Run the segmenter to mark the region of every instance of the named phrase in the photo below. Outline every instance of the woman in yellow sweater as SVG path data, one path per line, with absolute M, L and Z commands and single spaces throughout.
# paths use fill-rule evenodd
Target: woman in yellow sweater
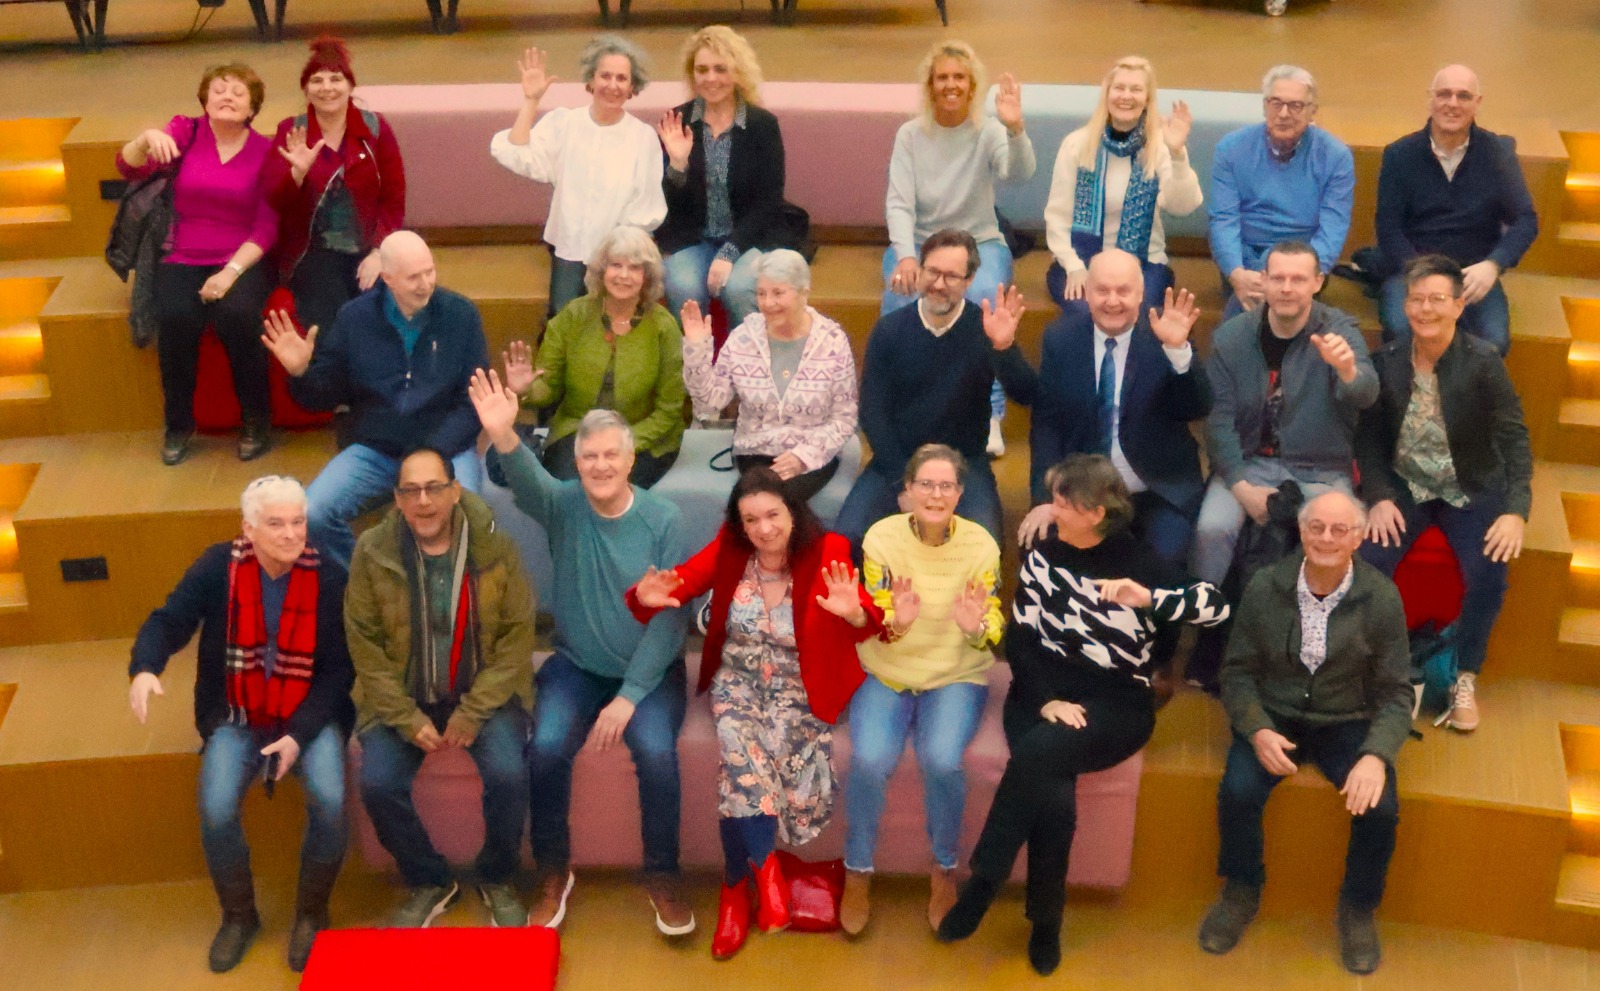
M 863 541 L 864 581 L 875 602 L 884 610 L 884 633 L 857 648 L 867 677 L 851 702 L 848 719 L 852 758 L 845 794 L 848 821 L 845 864 L 848 870 L 840 924 L 851 935 L 861 932 L 868 922 L 870 877 L 887 784 L 911 736 L 923 779 L 926 821 L 934 859 L 928 917 L 935 928 L 955 899 L 954 871 L 965 800 L 963 756 L 977 728 L 987 696 L 987 672 L 1004 626 L 996 589 L 1000 549 L 982 525 L 955 515 L 967 469 L 963 455 L 946 445 L 930 444 L 919 448 L 906 465 L 904 502 L 912 511 L 887 517 L 869 529 Z

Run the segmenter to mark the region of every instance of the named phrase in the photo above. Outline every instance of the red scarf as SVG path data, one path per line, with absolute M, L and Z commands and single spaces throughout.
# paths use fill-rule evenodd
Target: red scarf
M 267 678 L 264 663 L 267 641 L 263 606 L 261 568 L 250 539 L 240 536 L 233 541 L 229 566 L 226 661 L 226 695 L 230 723 L 279 732 L 308 694 L 315 657 L 320 562 L 318 552 L 308 545 L 292 566 L 278 628 L 276 661 L 272 678 Z

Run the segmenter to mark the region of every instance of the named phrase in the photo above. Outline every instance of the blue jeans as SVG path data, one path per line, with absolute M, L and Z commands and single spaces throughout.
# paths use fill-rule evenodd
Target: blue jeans
M 1481 300 L 1465 307 L 1459 321 L 1459 329 L 1492 344 L 1503 358 L 1507 354 L 1511 342 L 1509 305 L 1501 282 L 1497 280 L 1495 284 Z M 1382 337 L 1385 342 L 1409 338 L 1411 331 L 1404 305 L 1407 289 L 1403 275 L 1397 275 L 1386 280 L 1381 288 L 1380 319 L 1383 329 Z
M 1214 475 L 1210 481 L 1201 505 L 1193 539 L 1193 575 L 1201 580 L 1220 586 L 1232 563 L 1236 544 L 1246 518 L 1245 511 L 1220 475 Z M 1298 482 L 1307 501 L 1336 488 L 1353 495 L 1349 479 L 1336 473 L 1292 469 L 1277 458 L 1252 458 L 1246 464 L 1245 481 L 1274 488 L 1291 479 Z
M 591 674 L 559 652 L 549 657 L 539 672 L 533 734 L 527 748 L 528 774 L 533 805 L 530 835 L 533 854 L 541 870 L 564 871 L 570 863 L 569 817 L 573 763 L 602 708 L 615 698 L 623 681 Z M 678 875 L 681 796 L 677 742 L 687 706 L 685 665 L 681 657 L 669 666 L 659 685 L 639 702 L 622 735 L 635 765 L 638 780 L 645 873 Z
M 1439 499 L 1402 508 L 1405 528 L 1399 545 L 1386 548 L 1372 542 L 1364 543 L 1360 549 L 1362 557 L 1392 578 L 1396 569 L 1419 535 L 1431 525 L 1439 525 L 1456 557 L 1463 581 L 1464 590 L 1460 614 L 1456 622 L 1456 645 L 1460 670 L 1475 674 L 1481 671 L 1486 655 L 1488 641 L 1507 591 L 1507 565 L 1490 559 L 1484 552 L 1484 535 L 1497 518 L 1504 512 L 1501 499 L 1488 498 L 1458 509 Z
M 955 868 L 966 796 L 963 756 L 977 729 L 988 693 L 987 685 L 961 682 L 922 692 L 897 692 L 870 673 L 850 702 L 848 721 L 852 754 L 845 794 L 847 812 L 846 865 L 851 870 L 872 871 L 879 824 L 884 808 L 887 783 L 900 762 L 908 735 L 912 736 L 923 784 L 926 826 L 934 858 L 941 868 Z
M 1272 791 L 1282 779 L 1266 770 L 1260 763 L 1250 742 L 1235 734 L 1217 796 L 1220 840 L 1218 873 L 1221 877 L 1253 886 L 1265 883 L 1263 812 Z M 1360 910 L 1376 909 L 1383 896 L 1388 865 L 1394 849 L 1399 813 L 1396 778 L 1393 767 L 1386 767 L 1387 779 L 1377 807 L 1352 818 L 1340 900 Z M 1329 782 L 1340 788 L 1356 762 L 1371 723 L 1355 720 L 1321 727 L 1278 726 L 1276 730 L 1298 745 L 1290 757 L 1298 764 L 1312 762 Z
M 362 751 L 360 786 L 363 802 L 383 846 L 395 859 L 407 887 L 446 886 L 452 882 L 449 864 L 433 845 L 415 809 L 412 796 L 413 781 L 427 754 L 391 727 L 382 724 L 359 735 Z M 481 777 L 485 840 L 474 865 L 479 880 L 485 883 L 509 882 L 517 867 L 523 827 L 527 813 L 527 781 L 521 756 L 528 729 L 527 713 L 514 701 L 493 712 L 467 749 Z
M 563 309 L 568 303 L 586 294 L 585 278 L 587 270 L 586 262 L 566 260 L 556 257 L 552 250 L 551 259 L 551 270 L 546 318 L 547 322 Z
M 213 731 L 203 747 L 198 789 L 201 839 L 207 866 L 213 877 L 249 863 L 249 851 L 239 816 L 240 805 L 249 787 L 259 778 L 265 761 L 259 750 L 277 738 L 259 739 L 251 729 L 226 723 Z M 344 812 L 344 739 L 338 727 L 329 724 L 305 746 L 291 771 L 301 782 L 306 802 L 307 822 L 302 848 L 302 862 L 337 863 L 343 859 L 347 844 L 347 830 Z
M 1164 263 L 1143 261 L 1144 296 L 1139 314 L 1143 317 L 1152 307 L 1160 310 L 1164 304 L 1166 290 L 1174 285 L 1175 278 L 1172 269 Z M 1067 274 L 1059 262 L 1053 261 L 1047 272 L 1046 281 L 1048 294 L 1061 308 L 1064 315 L 1076 310 L 1088 315 L 1088 305 L 1084 299 L 1068 301 L 1065 297 Z
M 401 460 L 360 444 L 351 444 L 327 463 L 307 489 L 308 542 L 347 571 L 356 542 L 350 524 L 354 518 L 392 499 Z M 475 447 L 470 447 L 451 458 L 456 476 L 464 488 L 476 493 L 482 490 L 482 466 Z
M 703 314 L 709 311 L 710 297 L 706 282 L 710 269 L 723 242 L 715 241 L 702 241 L 664 257 L 665 292 L 669 308 L 676 318 L 687 301 L 696 300 Z M 758 249 L 750 249 L 737 258 L 730 274 L 719 295 L 727 314 L 729 329 L 735 327 L 757 309 L 755 266 L 763 254 Z
M 905 487 L 899 477 L 889 478 L 870 463 L 856 479 L 831 528 L 849 540 L 859 566 L 861 541 L 872 524 L 899 511 L 898 497 Z M 962 495 L 956 507 L 956 513 L 983 526 L 1002 547 L 1007 541 L 1002 535 L 1002 510 L 995 479 L 986 458 L 968 461 L 968 472 Z

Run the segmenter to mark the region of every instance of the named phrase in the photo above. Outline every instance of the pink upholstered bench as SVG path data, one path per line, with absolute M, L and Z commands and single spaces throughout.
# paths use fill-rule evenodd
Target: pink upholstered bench
M 573 858 L 580 865 L 637 866 L 641 855 L 636 779 L 625 747 L 600 754 L 586 749 L 577 757 L 571 813 Z M 1130 867 L 1138 792 L 1143 760 L 1142 752 L 1108 771 L 1082 776 L 1078 784 L 1078 826 L 1072 849 L 1069 884 L 1113 890 L 1126 884 Z M 453 862 L 469 863 L 482 841 L 480 784 L 469 756 L 452 751 L 427 758 L 415 784 L 415 802 L 439 849 Z M 683 794 L 682 861 L 687 866 L 718 866 L 721 856 L 716 823 L 717 742 L 708 703 L 702 696 L 691 698 L 679 745 Z M 921 873 L 928 869 L 930 857 L 923 821 L 921 788 L 914 755 L 908 752 L 893 779 L 880 833 L 877 868 L 889 873 Z M 967 760 L 969 793 L 963 839 L 963 858 L 975 842 L 1008 756 L 999 714 L 1011 673 L 1007 664 L 993 667 L 989 702 Z M 809 860 L 841 856 L 844 828 L 842 794 L 833 821 L 819 838 L 799 852 Z M 365 862 L 377 869 L 392 864 L 353 793 L 358 841 Z M 835 762 L 842 779 L 849 766 L 848 726 L 836 733 Z M 359 778 L 359 745 L 353 745 L 352 793 Z M 699 655 L 689 655 L 691 685 Z

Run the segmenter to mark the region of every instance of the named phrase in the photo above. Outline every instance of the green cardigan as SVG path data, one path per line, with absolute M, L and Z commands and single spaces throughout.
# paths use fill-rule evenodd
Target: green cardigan
M 686 389 L 683 376 L 682 335 L 676 320 L 664 306 L 652 303 L 630 332 L 616 339 L 615 410 L 629 422 L 634 435 L 636 450 L 659 456 L 678 451 L 685 426 Z M 550 321 L 535 365 L 545 373 L 536 379 L 526 395 L 526 404 L 540 408 L 558 403 L 549 425 L 551 443 L 575 432 L 583 416 L 594 408 L 613 346 L 607 343 L 601 298 L 589 294 L 573 301 Z

